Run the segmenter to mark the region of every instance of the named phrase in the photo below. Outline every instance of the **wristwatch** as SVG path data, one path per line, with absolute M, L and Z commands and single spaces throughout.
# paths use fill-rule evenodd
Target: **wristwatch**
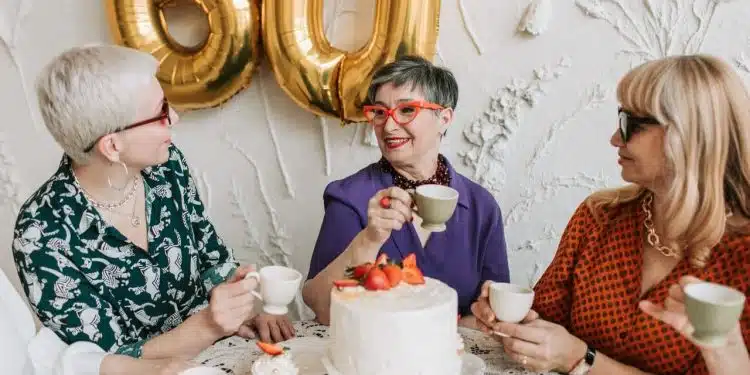
M 583 359 L 577 364 L 569 374 L 570 375 L 584 375 L 588 374 L 590 370 L 593 365 L 596 354 L 596 350 L 587 344 L 587 349 Z

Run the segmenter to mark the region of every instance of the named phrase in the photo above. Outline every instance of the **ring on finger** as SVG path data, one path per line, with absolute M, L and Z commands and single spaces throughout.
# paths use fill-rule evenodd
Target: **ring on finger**
M 388 196 L 384 196 L 379 202 L 380 206 L 385 209 L 390 209 L 391 207 L 391 198 Z

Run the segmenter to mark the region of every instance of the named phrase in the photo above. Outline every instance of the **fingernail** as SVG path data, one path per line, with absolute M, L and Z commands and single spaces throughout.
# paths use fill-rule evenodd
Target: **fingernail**
M 510 336 L 501 332 L 497 331 L 492 331 L 493 334 L 501 337 L 509 338 Z

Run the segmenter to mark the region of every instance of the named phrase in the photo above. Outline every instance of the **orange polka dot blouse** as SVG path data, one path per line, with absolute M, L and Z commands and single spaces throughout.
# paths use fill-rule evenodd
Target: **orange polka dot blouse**
M 696 375 L 709 374 L 698 349 L 669 326 L 643 313 L 637 306 L 640 301 L 643 227 L 644 214 L 637 201 L 609 209 L 602 214 L 602 223 L 597 223 L 585 203 L 579 206 L 563 234 L 557 253 L 535 288 L 534 308 L 543 319 L 565 326 L 569 332 L 608 356 L 620 362 L 654 374 L 681 374 Z M 750 235 L 726 234 L 713 250 L 707 266 L 702 269 L 693 269 L 686 259 L 681 260 L 668 276 L 645 293 L 642 298 L 661 305 L 667 296 L 669 286 L 678 281 L 680 277 L 690 274 L 702 279 L 728 285 L 750 294 Z M 742 332 L 746 343 L 750 344 L 750 297 L 741 317 Z

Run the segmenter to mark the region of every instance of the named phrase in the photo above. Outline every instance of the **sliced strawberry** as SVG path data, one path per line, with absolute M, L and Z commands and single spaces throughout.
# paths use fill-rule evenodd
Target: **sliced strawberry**
M 364 284 L 365 289 L 370 290 L 387 290 L 391 288 L 390 283 L 384 271 L 376 267 L 370 270 L 365 279 Z
M 402 272 L 400 267 L 394 264 L 389 264 L 384 266 L 382 270 L 386 275 L 389 281 L 390 287 L 396 287 L 401 281 L 403 277 Z
M 366 276 L 366 275 L 373 266 L 373 264 L 369 262 L 364 264 L 354 267 L 351 274 L 351 277 L 355 279 L 360 279 Z
M 283 354 L 283 348 L 275 344 L 267 343 L 259 341 L 257 341 L 257 346 L 264 352 L 272 356 L 276 356 L 282 354 Z
M 402 271 L 404 281 L 409 284 L 414 285 L 424 284 L 425 280 L 423 275 L 421 271 L 417 268 L 408 268 L 404 267 Z
M 382 265 L 386 265 L 388 262 L 388 258 L 387 254 L 383 253 L 381 253 L 377 258 L 375 265 L 379 265 L 378 266 Z
M 404 258 L 402 262 L 404 268 L 417 268 L 416 256 L 413 252 Z
M 359 282 L 358 280 L 350 279 L 344 279 L 340 280 L 336 280 L 333 282 L 334 286 L 338 288 L 339 289 L 350 287 L 354 287 L 359 286 Z

